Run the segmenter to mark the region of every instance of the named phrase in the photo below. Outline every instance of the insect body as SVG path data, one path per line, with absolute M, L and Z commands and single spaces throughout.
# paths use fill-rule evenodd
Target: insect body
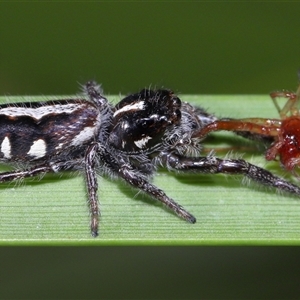
M 196 218 L 149 181 L 159 165 L 171 171 L 211 173 L 241 174 L 262 184 L 300 196 L 300 188 L 268 172 L 241 159 L 220 159 L 212 155 L 201 157 L 202 140 L 197 134 L 201 129 L 217 120 L 215 116 L 209 114 L 202 109 L 183 102 L 170 90 L 154 90 L 144 89 L 138 93 L 130 95 L 121 100 L 116 106 L 112 106 L 102 94 L 95 82 L 88 82 L 85 86 L 86 99 L 70 99 L 33 103 L 8 104 L 0 105 L 0 162 L 19 165 L 23 162 L 28 168 L 0 173 L 0 183 L 51 172 L 58 172 L 66 170 L 81 170 L 85 176 L 91 217 L 91 234 L 97 237 L 99 212 L 97 190 L 97 174 L 120 178 L 132 186 L 160 201 L 178 216 L 191 223 L 196 223 Z
M 271 146 L 266 153 L 266 160 L 274 160 L 278 155 L 282 164 L 288 171 L 293 171 L 300 166 L 300 113 L 299 109 L 300 95 L 300 85 L 296 93 L 286 92 L 277 92 L 271 93 L 272 99 L 280 115 L 281 120 L 277 123 L 275 120 L 274 122 L 278 127 L 278 135 L 275 135 L 275 140 Z M 276 101 L 276 97 L 283 97 L 288 99 L 284 107 L 280 109 Z
M 225 130 L 234 131 L 238 133 L 246 133 L 254 134 L 255 138 L 259 138 L 262 140 L 266 140 L 271 138 L 272 143 L 267 150 L 265 156 L 267 160 L 275 160 L 278 156 L 282 165 L 286 170 L 291 171 L 298 176 L 295 170 L 300 167 L 300 112 L 299 108 L 300 100 L 300 85 L 296 93 L 288 92 L 273 92 L 270 95 L 280 115 L 280 119 L 257 118 L 235 119 L 226 119 L 213 122 L 201 130 L 198 136 L 203 138 L 205 136 L 210 132 L 220 130 Z M 279 96 L 288 99 L 286 103 L 281 110 L 276 100 Z

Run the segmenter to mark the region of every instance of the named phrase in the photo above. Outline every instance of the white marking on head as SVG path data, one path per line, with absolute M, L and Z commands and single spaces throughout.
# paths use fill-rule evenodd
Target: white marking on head
M 149 140 L 153 138 L 151 137 L 148 136 L 144 137 L 141 139 L 137 141 L 134 141 L 135 144 L 138 148 L 143 149 L 146 145 Z
M 126 105 L 123 107 L 119 109 L 114 113 L 113 117 L 116 117 L 118 114 L 129 111 L 143 110 L 144 108 L 144 102 L 142 99 L 141 101 Z
M 42 139 L 37 139 L 39 140 L 34 141 L 30 149 L 27 153 L 27 155 L 29 155 L 37 159 L 40 158 L 44 157 L 46 153 L 46 149 L 47 147 L 45 141 Z
M 1 152 L 3 153 L 4 157 L 5 158 L 10 159 L 11 157 L 11 145 L 8 137 L 6 136 L 3 140 L 1 144 Z

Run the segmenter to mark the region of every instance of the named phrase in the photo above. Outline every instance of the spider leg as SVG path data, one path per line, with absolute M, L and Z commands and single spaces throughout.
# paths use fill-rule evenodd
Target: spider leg
M 85 92 L 88 96 L 90 100 L 94 102 L 96 105 L 100 107 L 106 104 L 107 104 L 108 100 L 102 95 L 102 90 L 100 85 L 93 81 L 88 81 L 83 87 L 83 88 Z
M 21 179 L 23 179 L 27 177 L 33 177 L 44 173 L 55 172 L 55 169 L 49 164 L 41 164 L 25 170 L 19 170 L 11 171 L 0 173 L 0 182 L 7 182 L 16 180 Z
M 186 172 L 191 171 L 202 173 L 206 173 L 215 174 L 220 173 L 232 175 L 243 175 L 263 185 L 276 188 L 278 190 L 283 191 L 300 196 L 300 187 L 282 179 L 274 175 L 270 172 L 264 169 L 249 163 L 242 159 L 220 159 L 213 156 L 201 157 L 187 157 L 173 153 L 164 152 L 160 154 L 160 160 L 161 164 L 169 169 Z
M 86 184 L 88 192 L 88 199 L 91 218 L 91 224 L 90 222 L 91 232 L 92 236 L 94 237 L 98 236 L 98 227 L 100 211 L 99 209 L 97 192 L 98 188 L 97 179 L 97 175 L 95 169 L 96 154 L 99 148 L 99 143 L 95 143 L 90 145 L 87 150 L 85 156 L 85 166 Z
M 119 175 L 128 183 L 132 186 L 141 190 L 155 199 L 161 202 L 172 211 L 181 218 L 191 223 L 196 223 L 196 218 L 188 212 L 180 205 L 170 198 L 160 189 L 150 183 L 138 173 L 131 168 L 131 167 L 127 165 L 123 165 L 119 170 Z

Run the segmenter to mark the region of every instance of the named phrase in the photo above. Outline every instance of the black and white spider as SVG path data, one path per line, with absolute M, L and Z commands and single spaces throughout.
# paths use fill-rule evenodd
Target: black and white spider
M 211 155 L 201 157 L 202 141 L 197 135 L 201 128 L 217 119 L 202 109 L 181 101 L 172 91 L 164 89 L 154 90 L 144 89 L 121 100 L 116 106 L 112 106 L 102 94 L 99 86 L 93 82 L 88 82 L 83 89 L 89 98 L 67 99 L 42 102 L 4 104 L 0 106 L 0 162 L 11 164 L 26 163 L 30 168 L 0 173 L 0 182 L 10 181 L 45 173 L 69 170 L 82 170 L 85 174 L 91 220 L 91 232 L 94 237 L 98 235 L 98 225 L 99 213 L 97 190 L 97 174 L 121 178 L 130 185 L 140 190 L 161 202 L 180 217 L 191 223 L 196 223 L 196 218 L 149 181 L 159 165 L 172 171 L 210 173 L 241 174 L 259 183 L 300 196 L 300 188 L 274 175 L 266 170 L 240 159 L 221 159 Z

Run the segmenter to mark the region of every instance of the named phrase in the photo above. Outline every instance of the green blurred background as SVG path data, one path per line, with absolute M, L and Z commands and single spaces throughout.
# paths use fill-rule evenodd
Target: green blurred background
M 0 15 L 1 28 L 0 35 L 1 46 L 0 51 L 1 62 L 0 75 L 0 94 L 28 95 L 71 94 L 78 90 L 78 82 L 82 83 L 92 78 L 102 83 L 106 93 L 113 94 L 132 92 L 149 85 L 169 87 L 181 93 L 222 94 L 241 94 L 258 93 L 265 94 L 275 89 L 295 89 L 297 82 L 296 72 L 300 66 L 298 56 L 299 52 L 297 32 L 299 27 L 299 3 L 226 3 L 217 1 L 213 3 L 183 2 L 118 2 L 22 3 L 1 4 Z
M 299 57 L 299 3 L 295 2 L 180 2 L 117 2 L 52 2 L 0 3 L 0 95 L 35 95 L 74 94 L 78 89 L 78 84 L 93 78 L 102 83 L 106 94 L 130 93 L 146 86 L 164 86 L 184 94 L 266 94 L 275 89 L 295 89 L 298 83 L 297 71 L 300 66 Z M 186 298 L 289 298 L 299 295 L 299 249 L 249 248 L 163 248 L 128 248 L 99 247 L 91 248 L 1 248 L 0 289 L 0 298 L 146 298 Z

